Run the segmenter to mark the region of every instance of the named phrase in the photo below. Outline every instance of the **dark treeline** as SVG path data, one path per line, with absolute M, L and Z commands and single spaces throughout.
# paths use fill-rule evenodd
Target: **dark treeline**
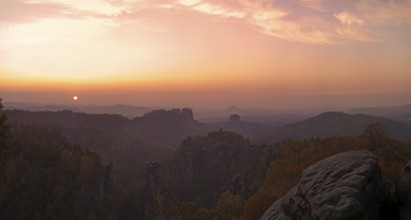
M 283 195 L 298 182 L 301 171 L 310 165 L 333 154 L 351 150 L 368 149 L 378 156 L 383 175 L 392 182 L 400 169 L 411 157 L 411 141 L 390 138 L 385 132 L 383 125 L 375 122 L 367 126 L 362 135 L 319 138 L 315 137 L 301 140 L 288 140 L 275 144 L 254 144 L 238 133 L 220 130 L 203 135 L 189 135 L 175 151 L 164 151 L 165 146 L 144 145 L 136 140 L 125 140 L 118 136 L 116 125 L 113 121 L 101 124 L 101 130 L 85 126 L 62 127 L 57 124 L 36 122 L 33 118 L 10 124 L 2 110 L 0 116 L 0 219 L 258 219 L 271 204 Z M 191 121 L 192 117 L 182 117 L 181 120 Z M 150 119 L 145 118 L 143 123 L 149 123 Z M 103 116 L 93 116 L 96 121 Z M 61 112 L 71 116 L 71 112 Z M 156 126 L 162 124 L 160 119 Z
M 0 128 L 0 205 L 0 219 L 103 219 L 113 215 L 108 208 L 110 204 L 109 197 L 110 168 L 102 165 L 99 155 L 87 150 L 83 150 L 78 146 L 69 145 L 61 134 L 56 130 L 48 126 L 38 126 L 22 125 L 10 127 L 6 124 L 5 115 L 1 113 Z

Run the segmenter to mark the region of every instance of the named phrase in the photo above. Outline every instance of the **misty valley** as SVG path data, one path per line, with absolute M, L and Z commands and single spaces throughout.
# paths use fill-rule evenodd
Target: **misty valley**
M 354 109 L 347 112 L 300 113 L 296 114 L 249 112 L 234 107 L 224 110 L 203 115 L 201 120 L 195 119 L 193 110 L 188 108 L 165 110 L 146 109 L 140 116 L 132 117 L 117 114 L 76 112 L 72 110 L 52 109 L 23 110 L 7 104 L 1 111 L 0 126 L 0 219 L 269 219 L 320 219 L 324 217 L 330 219 L 404 219 L 403 214 L 410 194 L 397 178 L 411 157 L 411 105 L 388 108 Z
M 207 0 L 0 0 L 0 220 L 263 220 L 411 220 L 411 0 L 231 0 L 227 1 Z

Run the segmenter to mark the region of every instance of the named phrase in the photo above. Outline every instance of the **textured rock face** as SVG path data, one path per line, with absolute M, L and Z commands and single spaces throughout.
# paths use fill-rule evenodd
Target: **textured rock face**
M 190 121 L 194 121 L 194 118 L 192 109 L 187 108 L 183 108 L 181 111 L 181 114 L 184 119 Z
M 382 178 L 376 157 L 368 151 L 353 151 L 335 155 L 325 159 L 309 167 L 302 173 L 300 183 L 290 191 L 285 196 L 274 203 L 266 212 L 261 219 L 335 219 L 381 219 L 380 211 L 383 204 L 389 200 L 390 196 L 389 185 Z
M 153 159 L 148 161 L 146 165 L 146 181 L 147 185 L 146 194 L 147 202 L 146 200 L 145 215 L 150 218 L 155 218 L 160 220 L 164 219 L 168 219 L 167 217 L 167 213 L 165 210 L 162 197 L 163 197 L 163 193 L 161 190 L 159 172 L 159 163 L 160 163 L 157 159 Z
M 399 214 L 402 220 L 411 219 L 411 161 L 410 160 L 405 166 L 398 176 L 396 183 L 396 190 L 397 204 L 399 212 Z
M 247 173 L 240 173 L 236 175 L 231 179 L 230 179 L 224 188 L 223 192 L 227 192 L 234 196 L 239 195 L 246 195 L 251 192 L 250 191 L 252 181 L 250 175 Z

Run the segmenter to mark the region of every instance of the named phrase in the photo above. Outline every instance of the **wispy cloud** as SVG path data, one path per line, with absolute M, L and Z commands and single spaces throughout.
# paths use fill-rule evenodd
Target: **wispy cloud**
M 336 31 L 339 36 L 344 39 L 347 39 L 359 41 L 367 41 L 365 42 L 377 41 L 377 38 L 372 36 L 371 35 L 367 29 L 365 20 L 361 19 L 357 17 L 351 13 L 346 11 L 343 11 L 337 14 L 334 14 L 334 17 L 338 19 L 338 20 L 341 24 L 336 27 Z
M 356 25 L 361 26 L 365 24 L 364 20 L 358 18 L 352 14 L 346 11 L 343 11 L 339 13 L 334 15 L 343 25 L 349 25 L 347 26 Z
M 324 4 L 324 0 L 299 0 L 299 4 L 304 7 L 311 10 L 318 11 L 322 12 L 325 11 Z
M 277 1 L 251 1 L 247 0 L 237 1 L 223 1 L 204 0 L 200 3 L 193 7 L 193 9 L 214 16 L 219 16 L 223 18 L 237 18 L 248 24 L 257 28 L 262 34 L 278 38 L 289 41 L 293 41 L 318 44 L 329 44 L 335 42 L 337 32 L 331 33 L 329 30 L 332 24 L 318 15 L 320 9 L 319 5 L 313 1 L 304 1 L 304 6 L 299 4 L 300 2 L 296 1 L 292 4 L 288 1 L 283 0 Z M 310 7 L 306 8 L 309 3 Z
M 192 6 L 197 4 L 201 2 L 203 0 L 179 0 L 179 3 L 187 6 Z
M 192 8 L 195 10 L 209 14 L 214 15 L 219 15 L 225 17 L 229 17 L 242 18 L 246 16 L 246 13 L 243 11 L 232 10 L 216 5 L 205 3 L 201 3 L 203 4 L 199 4 Z
M 87 19 L 91 17 L 107 19 L 117 14 L 121 13 L 125 10 L 124 6 L 115 7 L 105 2 L 98 0 L 91 1 L 67 0 L 52 0 L 54 1 L 46 0 L 0 0 L 0 27 L 11 26 L 18 24 L 23 24 L 27 23 L 40 22 L 45 19 L 60 19 L 64 18 L 69 19 Z
M 0 24 L 6 24 L 31 22 L 36 21 L 43 18 L 54 17 L 62 16 L 70 10 L 68 6 L 60 3 L 52 2 L 24 1 L 26 0 L 0 0 Z
M 129 18 L 131 22 L 136 17 L 131 15 L 150 13 L 154 14 L 161 10 L 174 10 L 180 13 L 200 13 L 220 19 L 237 19 L 247 25 L 253 26 L 262 34 L 289 41 L 316 44 L 330 44 L 341 43 L 345 41 L 369 41 L 384 40 L 385 33 L 383 28 L 389 26 L 404 26 L 409 27 L 411 23 L 411 0 L 361 0 L 355 1 L 343 0 L 339 1 L 313 0 L 229 0 L 222 1 L 218 0 L 86 0 L 0 0 L 1 5 L 0 12 L 0 25 L 17 23 L 32 22 L 47 18 L 59 17 L 78 18 L 91 17 L 95 18 L 110 19 L 114 23 Z M 166 29 L 171 27 L 159 28 Z
M 365 19 L 374 25 L 401 25 L 405 24 L 410 25 L 411 23 L 411 0 L 385 0 L 387 1 L 379 0 L 374 1 L 368 0 L 370 1 L 363 0 L 358 3 L 359 10 L 357 12 L 362 15 Z

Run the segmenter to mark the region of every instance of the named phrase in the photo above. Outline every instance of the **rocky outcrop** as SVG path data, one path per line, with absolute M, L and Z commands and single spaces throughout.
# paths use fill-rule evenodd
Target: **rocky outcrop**
M 247 173 L 239 173 L 230 179 L 224 188 L 223 192 L 227 192 L 232 195 L 234 196 L 241 195 L 248 195 L 251 193 L 252 189 L 252 180 L 251 176 Z
M 236 114 L 232 114 L 231 116 L 230 114 L 229 121 L 230 122 L 240 122 L 240 115 Z
M 192 109 L 187 108 L 183 108 L 181 111 L 182 118 L 185 120 L 190 121 L 194 121 L 194 118 Z
M 189 137 L 184 140 L 172 159 L 165 166 L 167 170 L 162 176 L 169 176 L 169 179 L 176 179 L 177 183 L 175 188 L 178 193 L 176 197 L 186 201 L 192 200 L 209 191 L 216 191 L 216 194 L 228 181 L 236 182 L 245 182 L 245 178 L 252 178 L 245 175 L 232 178 L 238 174 L 247 171 L 257 162 L 260 152 L 258 148 L 251 145 L 249 141 L 237 133 L 226 131 L 210 132 L 207 136 Z M 245 191 L 249 189 L 241 189 Z
M 146 185 L 147 183 L 146 190 L 146 200 L 145 211 L 144 215 L 149 218 L 162 220 L 163 219 L 168 219 L 165 209 L 164 201 L 163 197 L 164 197 L 163 193 L 161 189 L 160 179 L 159 175 L 160 163 L 157 159 L 154 158 L 147 162 L 146 167 Z
M 302 172 L 301 178 L 299 184 L 291 190 L 282 198 L 275 202 L 265 213 L 262 217 L 261 220 L 274 219 L 278 220 L 285 219 L 382 219 L 381 209 L 390 201 L 390 195 L 389 184 L 382 179 L 376 156 L 367 151 L 353 151 L 339 154 L 333 156 L 325 159 L 311 166 Z
M 405 166 L 398 176 L 396 183 L 396 192 L 397 204 L 399 212 L 400 217 L 404 220 L 407 219 L 411 219 L 411 161 L 405 165 Z
M 214 219 L 205 217 L 203 212 L 199 211 L 201 207 L 207 207 L 211 210 L 224 209 L 230 215 L 238 217 L 241 213 L 242 204 L 252 195 L 261 184 L 263 174 L 270 164 L 271 150 L 257 145 L 252 145 L 249 140 L 234 132 L 220 130 L 215 132 L 211 132 L 204 136 L 187 137 L 173 154 L 158 160 L 151 160 L 146 166 L 146 191 L 145 216 L 149 219 Z M 232 213 L 235 209 L 238 214 Z M 239 202 L 233 205 L 233 201 Z M 183 207 L 191 207 L 190 210 Z
M 194 121 L 193 111 L 189 108 L 185 108 L 181 109 L 177 108 L 176 109 L 168 110 L 155 110 L 146 114 L 142 117 L 139 119 L 144 123 L 173 123 L 173 124 L 186 122 L 190 122 Z

